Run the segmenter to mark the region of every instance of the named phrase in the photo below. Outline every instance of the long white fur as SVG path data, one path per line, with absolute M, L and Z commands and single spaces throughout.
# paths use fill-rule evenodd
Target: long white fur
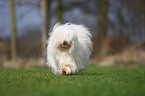
M 90 38 L 92 37 L 90 33 L 86 27 L 82 25 L 78 25 L 70 23 L 63 24 L 57 23 L 54 27 L 47 42 L 48 43 L 47 50 L 47 61 L 46 65 L 48 65 L 52 70 L 54 74 L 61 74 L 60 71 L 61 66 L 63 66 L 65 64 L 69 65 L 71 70 L 71 74 L 76 74 L 81 71 L 85 69 L 87 67 L 90 55 L 91 55 L 92 43 L 91 39 Z M 66 40 L 73 43 L 69 50 L 65 51 L 62 51 L 58 49 L 59 44 L 60 44 L 65 40 Z

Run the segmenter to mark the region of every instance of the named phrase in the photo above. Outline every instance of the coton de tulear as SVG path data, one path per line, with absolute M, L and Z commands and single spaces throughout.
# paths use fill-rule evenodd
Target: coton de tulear
M 66 74 L 76 74 L 80 72 L 86 68 L 87 67 L 90 55 L 91 55 L 92 45 L 91 37 L 92 37 L 90 33 L 86 27 L 82 25 L 78 25 L 70 23 L 63 24 L 57 23 L 54 27 L 47 42 L 48 43 L 47 50 L 47 61 L 46 65 L 51 68 L 54 74 L 61 74 L 59 75 Z

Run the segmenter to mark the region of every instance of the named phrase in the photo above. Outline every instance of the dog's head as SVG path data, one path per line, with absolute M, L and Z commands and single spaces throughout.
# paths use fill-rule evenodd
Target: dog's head
M 53 30 L 52 34 L 54 35 L 52 35 L 53 37 L 51 38 L 55 39 L 53 41 L 55 45 L 54 45 L 57 50 L 60 50 L 62 52 L 69 52 L 67 51 L 71 52 L 73 51 L 77 48 L 78 42 L 78 38 L 76 33 L 75 30 L 66 26 L 62 26 L 56 25 Z

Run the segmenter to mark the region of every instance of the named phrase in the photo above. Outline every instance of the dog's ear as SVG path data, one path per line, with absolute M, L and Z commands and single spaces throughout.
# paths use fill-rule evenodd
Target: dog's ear
M 54 30 L 60 26 L 62 25 L 60 24 L 62 23 L 58 22 L 54 25 L 53 30 Z
M 62 23 L 58 22 L 54 25 L 54 27 L 49 29 L 48 36 L 51 36 L 52 32 L 57 28 L 62 25 L 60 24 Z

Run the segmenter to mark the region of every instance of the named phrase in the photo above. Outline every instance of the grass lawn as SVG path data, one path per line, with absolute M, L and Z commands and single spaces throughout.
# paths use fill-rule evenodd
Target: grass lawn
M 48 69 L 35 68 L 31 69 L 0 69 L 0 96 L 145 96 L 145 67 L 141 67 L 131 68 L 127 67 L 123 68 L 113 67 L 115 66 L 105 67 L 101 67 L 91 64 L 90 64 L 84 73 L 77 75 L 57 76 L 53 75 L 51 71 Z

